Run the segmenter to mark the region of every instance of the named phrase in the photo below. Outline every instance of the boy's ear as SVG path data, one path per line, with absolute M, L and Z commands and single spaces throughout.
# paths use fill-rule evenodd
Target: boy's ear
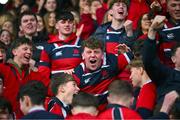
M 176 58 L 173 56 L 172 55 L 171 59 L 174 64 L 176 62 Z
M 12 53 L 14 57 L 16 54 L 16 49 L 12 49 Z
M 111 8 L 109 11 L 110 16 L 111 15 L 113 15 L 113 12 Z

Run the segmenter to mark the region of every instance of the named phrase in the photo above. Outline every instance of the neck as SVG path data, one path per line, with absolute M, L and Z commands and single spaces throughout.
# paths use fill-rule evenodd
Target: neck
M 144 34 L 147 34 L 148 32 L 148 30 L 142 30 L 143 35 Z
M 108 102 L 111 104 L 116 104 L 121 105 L 126 107 L 130 107 L 130 103 L 129 100 L 123 100 L 123 98 L 121 99 L 116 99 L 112 101 L 112 100 Z
M 124 20 L 120 21 L 118 21 L 114 19 L 112 21 L 111 27 L 116 30 L 124 27 L 123 26 L 123 25 L 125 21 Z
M 67 105 L 70 104 L 70 103 L 67 98 L 65 95 L 64 97 L 61 93 L 61 95 L 56 95 L 56 96 L 59 100 Z
M 64 35 L 63 36 L 60 32 L 58 37 L 60 40 L 64 40 L 69 36 Z
M 150 78 L 145 71 L 143 71 L 142 80 L 140 81 L 142 81 L 140 86 L 142 87 L 145 83 L 148 83 L 146 82 L 150 80 Z
M 12 60 L 17 64 L 19 68 L 22 68 L 23 65 L 15 58 Z

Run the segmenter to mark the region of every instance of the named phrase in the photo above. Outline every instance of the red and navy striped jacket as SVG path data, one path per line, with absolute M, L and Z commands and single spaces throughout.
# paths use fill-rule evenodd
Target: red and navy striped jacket
M 99 114 L 98 119 L 102 119 L 117 120 L 127 120 L 131 119 L 138 120 L 136 119 L 140 120 L 142 119 L 140 115 L 136 112 L 126 107 L 116 104 L 109 104 L 107 110 L 106 110 L 103 112 Z
M 60 116 L 64 118 L 68 117 L 66 116 L 70 114 L 71 114 L 71 109 L 69 105 L 67 105 L 61 101 L 61 100 L 56 97 L 51 97 L 53 98 L 46 98 L 45 103 L 45 108 L 47 111 Z
M 60 36 L 51 36 L 51 37 L 41 54 L 41 56 L 39 66 L 39 72 L 41 72 L 44 77 L 44 83 L 47 87 L 48 86 L 50 79 L 50 75 L 55 74 L 53 73 L 63 72 L 63 70 L 66 70 L 74 68 L 81 62 L 80 42 L 80 39 L 76 37 L 76 36 L 73 32 L 67 39 L 63 40 L 60 40 L 58 37 Z
M 164 28 L 160 31 L 159 32 L 159 55 L 162 63 L 163 63 L 171 67 L 174 67 L 174 65 L 171 59 L 171 48 L 178 42 L 180 42 L 180 34 L 179 36 L 180 30 L 180 24 L 177 24 L 173 23 L 170 19 L 169 22 L 168 20 L 164 26 Z
M 84 63 L 82 63 L 74 69 L 75 73 L 74 72 L 74 76 L 79 87 L 81 91 L 82 91 L 93 94 L 99 97 L 101 104 L 106 103 L 107 91 L 107 89 L 110 83 L 114 80 L 115 80 L 119 72 L 123 70 L 128 64 L 133 57 L 133 54 L 130 52 L 126 53 L 116 56 L 113 54 L 105 54 L 102 65 L 100 68 L 94 71 L 87 70 Z

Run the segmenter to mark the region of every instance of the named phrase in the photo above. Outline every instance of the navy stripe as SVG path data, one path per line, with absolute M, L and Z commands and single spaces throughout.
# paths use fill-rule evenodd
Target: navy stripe
M 38 64 L 39 66 L 43 66 L 50 67 L 50 64 L 46 62 L 39 62 Z
M 121 116 L 119 109 L 121 108 L 117 107 L 114 107 L 113 112 L 113 114 L 114 120 L 121 120 L 122 119 Z

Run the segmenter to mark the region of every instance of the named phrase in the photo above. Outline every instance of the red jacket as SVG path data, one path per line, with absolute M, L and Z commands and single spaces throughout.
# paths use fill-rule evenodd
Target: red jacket
M 19 68 L 13 64 L 11 63 L 6 63 L 4 64 L 0 64 L 0 72 L 4 77 L 4 86 L 5 88 L 3 92 L 4 97 L 9 100 L 13 107 L 13 111 L 17 113 L 16 114 L 18 118 L 22 115 L 20 111 L 19 105 L 19 101 L 17 101 L 17 95 L 19 91 L 20 86 L 26 83 L 27 81 L 32 80 L 41 80 L 42 77 L 41 76 L 38 72 L 30 71 L 30 73 L 28 67 L 24 67 L 24 69 L 22 69 L 22 73 L 20 73 Z
M 111 120 L 116 119 L 127 120 L 132 119 L 137 120 L 141 119 L 140 120 L 142 119 L 140 115 L 136 112 L 126 107 L 119 105 L 115 104 L 111 104 L 107 107 L 109 108 L 103 112 L 99 114 L 98 119 L 106 119 Z

